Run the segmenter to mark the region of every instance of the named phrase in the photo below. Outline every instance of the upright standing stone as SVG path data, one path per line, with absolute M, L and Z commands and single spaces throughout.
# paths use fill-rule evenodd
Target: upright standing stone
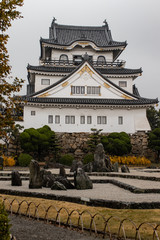
M 29 188 L 33 188 L 31 189 L 38 188 L 42 188 L 42 177 L 41 175 L 39 163 L 35 160 L 31 160 L 29 168 L 30 170 L 29 184 Z
M 22 182 L 19 172 L 15 170 L 13 170 L 11 174 L 11 185 L 14 186 L 22 186 Z
M 106 172 L 107 170 L 105 162 L 105 154 L 103 146 L 101 143 L 99 143 L 96 148 L 94 156 L 93 167 L 93 171 L 98 172 Z

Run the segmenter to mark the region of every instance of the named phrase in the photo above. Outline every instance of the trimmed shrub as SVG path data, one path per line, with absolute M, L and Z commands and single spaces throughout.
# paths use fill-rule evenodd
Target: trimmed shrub
M 94 154 L 88 154 L 84 157 L 83 162 L 84 165 L 89 163 L 90 162 L 94 161 Z
M 11 225 L 9 223 L 8 215 L 5 209 L 3 204 L 2 203 L 1 201 L 0 204 L 0 239 L 3 240 L 10 240 L 10 234 L 9 230 Z
M 125 155 L 130 153 L 132 147 L 131 144 L 129 135 L 124 132 L 119 133 L 115 132 L 114 132 L 106 136 L 102 136 L 101 141 L 104 147 L 105 152 L 110 155 L 115 155 L 120 156 Z
M 139 166 L 150 166 L 151 164 L 150 160 L 149 160 L 143 156 L 142 157 L 130 156 L 110 156 L 111 162 L 113 163 L 118 162 L 120 164 Z
M 18 158 L 18 160 L 19 166 L 24 167 L 25 167 L 29 166 L 30 162 L 33 158 L 31 155 L 25 153 L 21 153 Z
M 74 159 L 74 157 L 70 154 L 66 154 L 60 157 L 62 158 L 59 159 L 59 163 L 63 164 L 64 165 L 71 166 Z

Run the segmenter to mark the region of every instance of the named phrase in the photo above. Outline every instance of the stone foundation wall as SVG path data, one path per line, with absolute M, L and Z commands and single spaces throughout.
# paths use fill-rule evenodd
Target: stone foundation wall
M 58 136 L 60 143 L 60 144 L 62 147 L 62 154 L 71 153 L 75 156 L 76 159 L 81 159 L 88 151 L 88 147 L 87 143 L 90 133 L 59 133 Z M 129 136 L 130 137 L 132 146 L 132 149 L 131 154 L 137 156 L 144 156 L 151 160 L 152 161 L 154 161 L 156 156 L 155 152 L 154 152 L 148 148 L 148 137 L 147 133 L 143 132 L 139 132 Z M 106 134 L 105 134 L 103 135 L 108 135 Z
M 66 154 L 70 153 L 74 155 L 75 159 L 83 159 L 83 157 L 87 154 L 88 150 L 88 146 L 87 143 L 90 133 L 57 133 L 57 134 L 61 148 L 61 152 L 62 154 Z M 131 140 L 132 148 L 131 154 L 137 156 L 144 156 L 151 160 L 151 161 L 155 161 L 155 156 L 156 156 L 155 152 L 154 152 L 148 148 L 148 137 L 147 133 L 143 132 L 139 132 L 132 135 L 130 135 Z M 14 153 L 15 152 L 15 148 L 14 144 L 11 144 L 9 150 L 10 153 Z

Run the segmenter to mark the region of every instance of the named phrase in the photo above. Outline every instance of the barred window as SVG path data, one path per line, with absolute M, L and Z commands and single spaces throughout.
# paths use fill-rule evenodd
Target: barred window
M 66 115 L 65 118 L 65 123 L 68 124 L 75 124 L 75 116 Z
M 41 85 L 50 85 L 50 79 L 41 79 Z
M 123 125 L 123 118 L 124 117 L 120 116 L 118 118 L 118 123 L 119 125 Z
M 80 116 L 80 124 L 85 124 L 85 116 Z
M 48 122 L 49 124 L 53 123 L 53 115 L 49 115 L 48 118 Z
M 87 86 L 87 94 L 100 94 L 100 87 L 98 86 L 99 87 L 93 86 Z
M 127 87 L 127 81 L 119 81 L 119 86 L 122 87 Z
M 71 94 L 85 94 L 85 86 L 71 86 Z
M 55 115 L 55 124 L 59 124 L 60 122 L 60 115 Z
M 87 124 L 92 124 L 92 116 L 87 116 Z
M 35 116 L 36 114 L 36 112 L 35 111 L 31 111 L 31 116 Z
M 97 124 L 107 124 L 107 117 L 105 116 L 97 116 Z

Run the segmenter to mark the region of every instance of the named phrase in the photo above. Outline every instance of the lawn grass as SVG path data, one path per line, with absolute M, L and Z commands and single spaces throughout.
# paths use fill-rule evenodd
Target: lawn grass
M 36 207 L 34 205 L 39 205 L 38 212 L 37 210 L 36 216 L 39 216 L 41 218 L 45 218 L 46 213 L 45 209 L 52 205 L 52 206 L 48 212 L 47 218 L 50 220 L 56 220 L 57 212 L 60 209 L 60 221 L 67 224 L 68 214 L 75 210 L 71 215 L 70 220 L 74 226 L 78 226 L 79 213 L 83 212 L 82 216 L 83 224 L 85 228 L 89 228 L 91 221 L 91 217 L 98 213 L 94 219 L 96 227 L 96 229 L 100 231 L 104 231 L 105 225 L 106 220 L 113 216 L 109 221 L 108 225 L 112 233 L 117 234 L 119 229 L 120 223 L 121 220 L 125 219 L 131 219 L 135 224 L 138 227 L 141 223 L 146 222 L 152 223 L 153 225 L 160 224 L 160 209 L 146 209 L 142 210 L 138 209 L 114 209 L 99 207 L 92 207 L 84 205 L 73 203 L 53 200 L 49 200 L 38 198 L 25 197 L 6 195 L 0 195 L 10 200 L 16 199 L 20 202 L 24 201 L 21 205 L 19 212 L 25 214 L 27 209 L 27 205 L 25 201 L 35 203 L 30 205 L 30 215 L 34 216 Z M 153 239 L 153 230 L 151 226 L 145 223 L 140 229 L 141 239 Z M 124 221 L 124 227 L 127 237 L 134 238 L 136 233 L 136 229 L 132 223 L 128 220 Z M 13 212 L 17 212 L 18 208 L 18 202 L 14 200 L 12 210 Z M 9 206 L 8 201 L 5 201 L 5 205 L 7 210 L 9 210 Z M 160 235 L 160 226 L 158 229 L 159 237 Z M 94 229 L 94 224 L 92 224 L 92 229 Z M 82 226 L 80 220 L 79 225 Z

